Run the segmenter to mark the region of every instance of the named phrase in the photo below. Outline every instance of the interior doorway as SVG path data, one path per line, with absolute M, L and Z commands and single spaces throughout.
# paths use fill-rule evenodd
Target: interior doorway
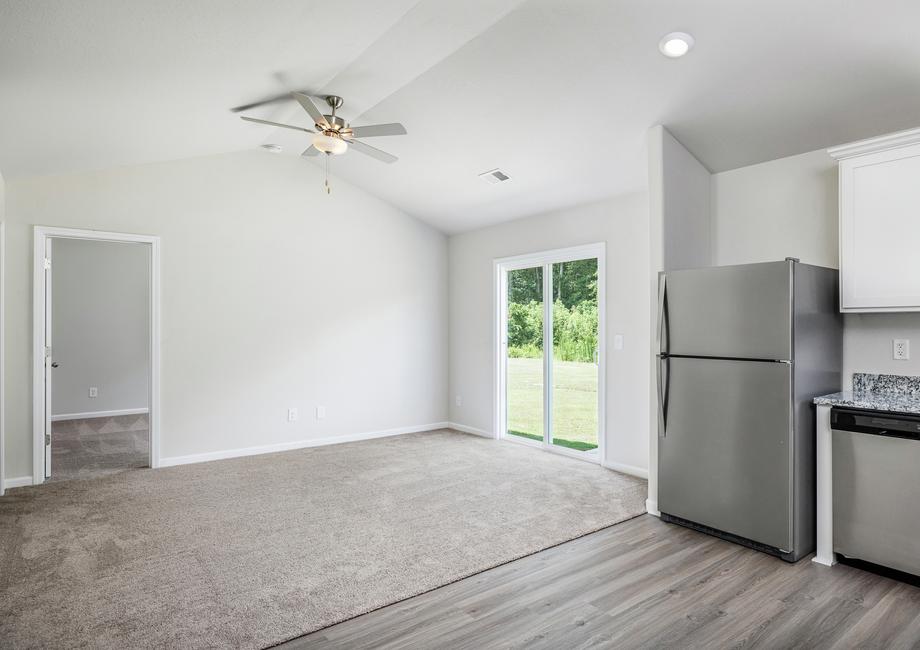
M 34 453 L 33 482 L 94 478 L 141 467 L 155 467 L 158 462 L 158 273 L 159 261 L 157 237 L 38 227 L 35 231 L 35 318 Z
M 496 260 L 496 352 L 497 388 L 496 430 L 501 438 L 599 462 L 604 456 L 604 389 L 605 363 L 603 327 L 604 301 L 604 244 L 597 244 Z

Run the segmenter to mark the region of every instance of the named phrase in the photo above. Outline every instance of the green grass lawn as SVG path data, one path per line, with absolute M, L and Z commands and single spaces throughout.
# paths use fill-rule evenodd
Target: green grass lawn
M 583 451 L 595 449 L 597 445 L 597 367 L 594 363 L 554 361 L 553 424 L 554 444 Z M 507 388 L 508 394 L 508 433 L 537 440 L 543 440 L 543 359 L 511 358 L 508 362 Z

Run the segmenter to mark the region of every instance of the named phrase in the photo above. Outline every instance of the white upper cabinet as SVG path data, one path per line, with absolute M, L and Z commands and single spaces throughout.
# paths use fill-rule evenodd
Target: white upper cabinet
M 920 128 L 831 148 L 827 152 L 839 162 L 840 306 L 842 312 L 920 311 Z

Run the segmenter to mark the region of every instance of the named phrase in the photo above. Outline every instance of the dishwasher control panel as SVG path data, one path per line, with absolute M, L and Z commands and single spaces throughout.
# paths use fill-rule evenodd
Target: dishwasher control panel
M 832 407 L 831 412 L 831 428 L 835 430 L 858 432 L 878 435 L 920 440 L 920 415 L 882 411 L 876 411 L 838 407 Z

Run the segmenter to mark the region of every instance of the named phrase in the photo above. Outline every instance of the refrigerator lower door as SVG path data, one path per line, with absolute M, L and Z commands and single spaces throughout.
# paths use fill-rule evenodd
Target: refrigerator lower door
M 661 359 L 664 400 L 659 403 L 667 409 L 665 430 L 659 433 L 659 511 L 786 552 L 793 550 L 793 493 L 791 401 L 792 365 L 784 363 L 686 358 Z

